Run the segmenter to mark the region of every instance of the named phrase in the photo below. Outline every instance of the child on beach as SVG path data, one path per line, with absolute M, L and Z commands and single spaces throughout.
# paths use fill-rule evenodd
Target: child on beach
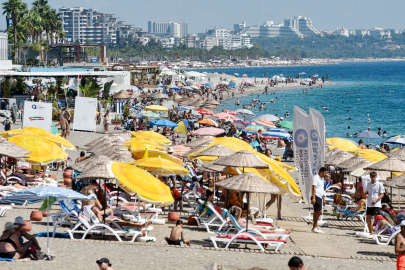
M 169 245 L 175 245 L 184 246 L 184 244 L 188 244 L 186 245 L 191 246 L 190 240 L 185 239 L 184 236 L 183 226 L 183 222 L 182 220 L 178 220 L 176 223 L 176 225 L 172 230 L 169 238 L 167 237 L 165 237 L 165 239 Z M 178 238 L 182 237 L 181 238 L 181 239 Z

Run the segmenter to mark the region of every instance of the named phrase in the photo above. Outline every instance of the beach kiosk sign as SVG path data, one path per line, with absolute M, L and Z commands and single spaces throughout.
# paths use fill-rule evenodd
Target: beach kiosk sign
M 23 127 L 34 127 L 41 128 L 51 133 L 52 119 L 52 104 L 50 103 L 37 102 L 25 101 L 24 104 Z

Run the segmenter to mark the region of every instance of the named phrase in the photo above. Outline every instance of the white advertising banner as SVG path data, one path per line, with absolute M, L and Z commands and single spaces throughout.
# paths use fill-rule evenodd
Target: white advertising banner
M 52 119 L 52 103 L 34 102 L 29 101 L 25 101 L 24 104 L 23 123 L 23 127 L 34 127 L 41 128 L 51 133 Z
M 314 109 L 310 108 L 309 111 L 309 120 L 310 124 L 308 134 L 310 134 L 310 140 L 309 147 L 310 155 L 309 153 L 310 161 L 310 165 L 313 176 L 318 174 L 320 168 L 324 166 L 325 137 L 325 124 L 323 116 L 320 112 Z
M 297 168 L 298 172 L 298 180 L 300 189 L 303 196 L 304 201 L 306 205 L 310 206 L 310 201 L 312 181 L 312 176 L 309 157 L 309 143 L 308 128 L 310 125 L 309 119 L 309 115 L 303 110 L 298 107 L 294 106 L 293 116 L 294 152 L 295 167 Z
M 97 98 L 77 97 L 75 99 L 75 106 L 73 124 L 73 129 L 76 130 L 90 131 L 94 131 L 95 127 L 97 107 Z

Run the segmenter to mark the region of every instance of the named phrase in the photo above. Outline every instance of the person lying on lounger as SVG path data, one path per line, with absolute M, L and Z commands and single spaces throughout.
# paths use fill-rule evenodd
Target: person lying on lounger
M 183 226 L 183 222 L 182 220 L 178 220 L 176 223 L 176 225 L 172 230 L 169 238 L 167 237 L 165 237 L 165 239 L 169 245 L 177 245 L 182 246 L 185 244 L 187 244 L 189 246 L 191 246 L 190 240 L 185 239 L 184 236 Z M 181 238 L 181 239 L 178 238 L 182 237 Z
M 247 222 L 248 221 L 244 218 L 241 218 L 242 210 L 240 207 L 234 206 L 230 209 L 230 213 L 235 217 L 235 219 L 242 228 L 246 228 Z M 258 227 L 249 222 L 248 225 L 248 229 L 251 228 L 255 229 L 262 233 L 275 233 L 279 234 L 281 232 L 270 230 L 265 229 L 262 227 Z M 286 230 L 285 232 L 286 234 L 290 234 L 293 230 L 292 227 L 290 230 Z

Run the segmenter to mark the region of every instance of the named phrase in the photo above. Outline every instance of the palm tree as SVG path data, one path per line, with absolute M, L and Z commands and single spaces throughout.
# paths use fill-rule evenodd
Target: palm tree
M 10 17 L 12 21 L 13 31 L 14 48 L 15 52 L 14 53 L 14 57 L 18 54 L 17 47 L 17 41 L 18 37 L 17 30 L 17 25 L 20 20 L 21 15 L 27 11 L 27 7 L 26 3 L 25 3 L 20 0 L 8 0 L 8 2 L 5 2 L 1 5 L 3 5 L 3 15 L 6 15 Z

